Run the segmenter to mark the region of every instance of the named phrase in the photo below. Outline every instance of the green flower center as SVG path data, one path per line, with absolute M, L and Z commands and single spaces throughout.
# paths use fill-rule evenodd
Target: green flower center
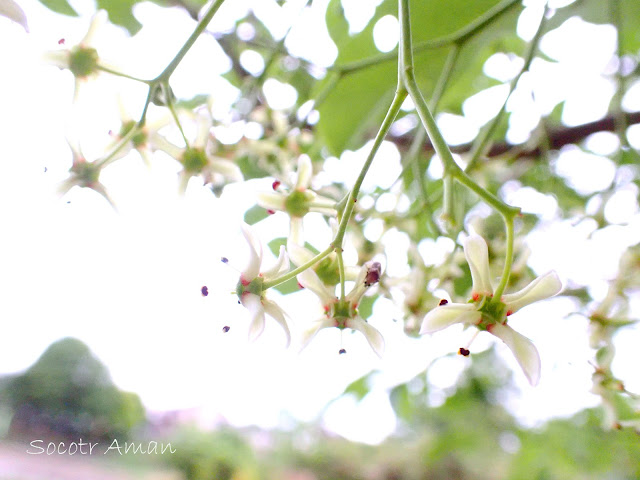
M 98 62 L 99 58 L 96 49 L 92 48 L 77 46 L 70 50 L 69 69 L 75 77 L 82 78 L 86 77 L 98 70 Z
M 247 293 L 251 293 L 256 295 L 262 298 L 263 290 L 263 285 L 264 281 L 262 277 L 259 276 L 248 282 L 241 277 L 238 282 L 236 288 L 236 293 L 239 299 L 242 300 L 243 295 Z
M 197 174 L 201 173 L 204 168 L 208 163 L 208 159 L 203 149 L 197 148 L 187 148 L 184 153 L 182 157 L 181 162 L 186 172 L 193 174 Z
M 354 317 L 357 313 L 357 309 L 351 305 L 348 301 L 344 300 L 339 300 L 333 304 L 331 311 L 331 316 L 336 322 L 336 327 L 340 329 L 346 328 L 348 320 Z
M 492 298 L 487 296 L 481 298 L 475 303 L 479 303 L 478 311 L 481 312 L 482 316 L 481 320 L 477 327 L 482 330 L 486 330 L 488 326 L 495 324 L 505 324 L 506 320 L 507 306 L 501 301 L 493 303 Z
M 70 168 L 70 172 L 75 176 L 77 180 L 79 185 L 83 187 L 91 187 L 96 184 L 99 180 L 100 168 L 93 164 L 85 161 L 80 161 L 82 162 L 77 162 Z
M 313 194 L 309 192 L 295 190 L 289 194 L 285 200 L 285 210 L 293 217 L 302 217 L 308 213 L 310 209 L 310 203 L 313 198 Z
M 131 138 L 131 142 L 136 150 L 147 145 L 148 139 L 148 135 L 143 129 L 139 129 Z M 137 128 L 137 121 L 131 120 L 123 123 L 119 133 L 119 137 L 122 138 L 129 134 L 133 128 Z

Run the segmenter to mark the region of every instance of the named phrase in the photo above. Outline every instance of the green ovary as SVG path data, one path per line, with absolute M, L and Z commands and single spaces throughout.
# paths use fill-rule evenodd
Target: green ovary
M 285 210 L 293 217 L 302 217 L 308 213 L 310 209 L 309 204 L 312 199 L 313 194 L 310 195 L 309 193 L 302 191 L 294 191 L 288 195 L 285 201 Z
M 146 132 L 141 128 L 139 131 L 135 133 L 131 139 L 133 146 L 137 149 L 145 146 L 148 140 L 148 136 Z M 131 130 L 131 129 L 136 128 L 137 123 L 132 120 L 123 123 L 119 133 L 119 137 L 122 138 L 126 136 Z
M 204 168 L 208 164 L 208 160 L 204 150 L 195 148 L 187 148 L 184 153 L 182 157 L 181 162 L 186 172 L 194 174 L 200 174 Z
M 98 62 L 99 58 L 96 49 L 78 46 L 70 51 L 69 69 L 75 77 L 83 78 L 88 76 L 98 70 Z

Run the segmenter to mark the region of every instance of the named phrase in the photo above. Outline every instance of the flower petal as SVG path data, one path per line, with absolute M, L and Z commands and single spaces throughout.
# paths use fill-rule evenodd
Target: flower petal
M 304 154 L 299 157 L 298 161 L 297 174 L 297 178 L 294 189 L 298 190 L 305 190 L 309 188 L 312 175 L 313 171 L 311 160 L 309 156 Z
M 0 0 L 0 16 L 4 16 L 15 22 L 19 24 L 24 28 L 26 32 L 29 32 L 26 15 L 19 5 L 12 0 Z
M 304 332 L 301 338 L 301 342 L 300 351 L 302 351 L 310 342 L 321 329 L 333 327 L 336 325 L 334 319 L 324 318 L 314 321 L 311 327 Z
M 262 207 L 268 210 L 279 210 L 284 211 L 286 207 L 285 206 L 286 196 L 280 193 L 276 192 L 257 192 L 257 204 Z
M 381 358 L 383 354 L 385 346 L 384 338 L 378 330 L 359 317 L 351 318 L 346 322 L 346 326 L 349 328 L 360 331 L 364 335 L 374 352 Z
M 290 269 L 289 259 L 284 245 L 280 246 L 279 256 L 275 265 L 267 270 L 263 271 L 263 278 L 266 280 L 270 280 L 279 276 L 283 274 Z
M 289 251 L 289 244 L 294 243 L 299 246 L 304 244 L 303 235 L 303 219 L 299 217 L 290 217 L 290 226 L 289 235 L 287 241 L 287 248 Z
M 313 269 L 308 269 L 297 275 L 298 282 L 304 287 L 310 290 L 318 296 L 324 306 L 328 305 L 335 301 L 335 295 L 327 289 Z
M 483 238 L 477 235 L 471 235 L 464 240 L 464 253 L 470 268 L 473 283 L 472 290 L 474 294 L 489 295 L 493 294 L 493 289 L 491 285 L 491 277 L 488 258 L 488 248 L 486 243 Z
M 538 351 L 532 342 L 526 337 L 520 334 L 507 325 L 498 324 L 488 325 L 487 331 L 501 339 L 509 348 L 513 353 L 531 385 L 536 386 L 540 377 L 541 363 Z
M 249 259 L 247 267 L 242 272 L 243 279 L 250 281 L 259 275 L 262 259 L 262 247 L 260 242 L 253 230 L 249 225 L 243 222 L 241 225 L 242 232 L 249 245 Z
M 261 299 L 257 295 L 249 293 L 242 295 L 241 304 L 250 311 L 252 318 L 249 328 L 249 341 L 255 341 L 263 332 L 265 324 L 265 311 Z
M 298 267 L 304 264 L 313 259 L 314 256 L 312 252 L 302 247 L 296 242 L 291 239 L 287 242 L 287 247 L 289 254 L 290 258 L 294 265 L 298 266 Z M 292 220 L 293 223 L 293 217 Z
M 96 33 L 96 32 L 106 24 L 108 20 L 108 14 L 106 10 L 101 9 L 96 12 L 93 16 L 88 30 L 84 37 L 78 44 L 85 47 L 91 44 Z
M 233 162 L 229 160 L 217 157 L 209 158 L 209 167 L 212 172 L 216 172 L 221 174 L 230 181 L 236 182 L 240 182 L 244 179 L 241 171 L 239 167 Z
M 270 300 L 264 299 L 263 298 L 262 302 L 265 312 L 277 321 L 281 326 L 284 329 L 287 339 L 286 347 L 288 348 L 290 344 L 291 338 L 290 330 L 288 324 L 286 320 L 285 313 L 276 303 Z
M 511 294 L 503 295 L 502 299 L 510 313 L 514 313 L 523 307 L 532 303 L 554 296 L 559 293 L 562 288 L 562 285 L 555 271 L 551 271 L 546 274 L 537 278 L 527 286 L 521 290 Z
M 421 335 L 438 331 L 457 323 L 477 323 L 481 318 L 481 313 L 476 310 L 476 305 L 469 303 L 465 304 L 455 303 L 450 303 L 445 305 L 439 306 L 433 309 L 425 315 L 420 331 Z

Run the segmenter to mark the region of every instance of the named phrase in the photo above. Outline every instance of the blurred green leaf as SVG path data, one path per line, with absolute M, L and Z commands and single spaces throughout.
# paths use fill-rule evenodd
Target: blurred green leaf
M 258 205 L 255 205 L 247 210 L 244 215 L 244 222 L 250 225 L 253 225 L 266 218 L 270 215 L 269 214 L 266 209 Z
M 345 389 L 342 395 L 352 395 L 359 401 L 363 399 L 371 390 L 371 378 L 379 372 L 376 370 L 374 370 L 361 377 L 348 385 Z
M 619 13 L 620 25 L 615 25 L 614 13 L 611 7 L 611 3 L 603 2 L 599 0 L 577 0 L 571 4 L 558 10 L 549 23 L 549 29 L 554 29 L 560 26 L 567 20 L 572 17 L 576 16 L 587 22 L 598 24 L 612 24 L 620 28 L 621 48 L 623 54 L 637 55 L 640 44 L 640 2 L 637 0 L 615 0 Z
M 141 29 L 142 25 L 134 16 L 132 10 L 133 6 L 140 1 L 138 0 L 97 0 L 97 7 L 100 9 L 105 9 L 108 13 L 110 21 L 115 24 L 124 27 L 132 35 L 136 34 Z
M 66 0 L 39 0 L 44 6 L 57 13 L 58 13 L 70 16 L 78 16 L 77 12 L 73 8 Z
M 328 146 L 331 154 L 338 155 L 346 148 L 353 149 L 361 146 L 364 136 L 372 133 L 378 126 L 392 99 L 397 81 L 397 59 L 390 59 L 351 73 L 344 74 L 323 104 L 319 107 L 320 117 L 318 133 Z M 511 7 L 468 40 L 461 50 L 458 62 L 441 102 L 441 108 L 460 113 L 462 101 L 475 93 L 497 83 L 484 75 L 482 71 L 485 60 L 495 52 L 505 49 L 511 51 L 522 44 L 514 34 L 514 29 L 521 7 Z M 440 38 L 457 32 L 496 5 L 499 0 L 477 0 L 471 3 L 464 0 L 413 0 L 411 4 L 413 41 L 416 46 L 423 42 Z M 338 70 L 352 62 L 375 58 L 381 55 L 373 41 L 373 30 L 377 21 L 385 15 L 397 15 L 397 1 L 386 0 L 378 7 L 371 21 L 363 31 L 352 36 L 348 35 L 348 26 L 339 0 L 331 0 L 326 13 L 327 28 L 339 52 L 335 65 Z M 427 98 L 433 90 L 448 55 L 449 45 L 415 52 L 414 58 L 416 75 L 420 87 Z
M 362 319 L 366 319 L 370 317 L 372 313 L 374 303 L 375 303 L 379 296 L 378 294 L 368 296 L 364 296 L 358 305 L 358 313 Z

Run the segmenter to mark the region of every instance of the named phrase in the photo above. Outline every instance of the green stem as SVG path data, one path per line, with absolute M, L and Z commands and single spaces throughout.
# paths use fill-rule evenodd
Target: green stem
M 112 69 L 103 65 L 97 65 L 97 69 L 104 72 L 117 76 L 125 78 L 142 83 L 149 85 L 148 84 L 152 81 L 142 79 L 122 72 Z
M 626 117 L 622 108 L 622 101 L 626 88 L 626 79 L 622 73 L 622 62 L 623 54 L 622 43 L 623 39 L 622 34 L 622 27 L 620 7 L 618 0 L 609 0 L 609 6 L 610 16 L 613 24 L 616 28 L 617 34 L 617 55 L 619 64 L 615 74 L 617 85 L 616 91 L 612 99 L 612 103 L 615 127 L 620 143 L 622 147 L 630 147 L 626 135 L 626 131 L 628 126 Z
M 340 300 L 344 302 L 345 296 L 345 271 L 343 257 L 342 252 L 342 248 L 337 248 L 335 249 L 338 262 L 338 266 L 340 282 Z
M 338 82 L 342 76 L 342 74 L 333 72 L 328 72 L 328 78 L 325 84 L 318 94 L 315 97 L 312 108 L 308 110 L 310 111 L 292 125 L 292 128 L 298 127 L 299 129 L 303 126 L 311 112 L 316 109 L 325 101 L 328 96 L 334 89 Z
M 333 246 L 329 246 L 328 248 L 318 254 L 310 260 L 304 264 L 289 272 L 281 276 L 271 280 L 263 283 L 263 290 L 276 286 L 292 278 L 311 267 L 332 253 L 334 250 Z
M 348 222 L 353 211 L 361 185 L 381 144 L 399 111 L 407 95 L 406 89 L 399 85 L 397 89 L 393 100 L 378 132 L 375 138 L 371 149 L 356 181 L 347 198 L 343 213 L 336 236 L 332 243 L 335 248 L 341 248 Z M 341 206 L 342 200 L 339 204 Z
M 186 148 L 189 148 L 189 142 L 185 134 L 176 111 L 175 108 L 172 96 L 171 96 L 168 83 L 164 83 L 163 86 L 167 100 L 167 106 L 170 111 L 173 118 L 178 128 L 185 143 Z
M 108 155 L 99 160 L 96 160 L 95 163 L 96 167 L 101 168 L 105 166 L 108 162 L 112 160 L 115 155 L 138 133 L 140 128 L 139 124 L 136 124 L 125 134 L 109 153 Z
M 498 286 L 494 291 L 494 295 L 491 301 L 492 303 L 496 303 L 500 302 L 503 293 L 508 283 L 513 262 L 514 231 L 514 218 L 512 217 L 508 219 L 505 219 L 506 237 L 506 246 L 507 248 L 505 258 L 505 262 L 502 275 L 501 280 Z
M 519 213 L 520 209 L 506 204 L 497 197 L 480 186 L 457 165 L 449 148 L 441 133 L 431 112 L 417 84 L 415 76 L 412 51 L 410 18 L 409 9 L 409 0 L 399 0 L 399 15 L 401 23 L 401 35 L 400 56 L 401 72 L 406 88 L 414 103 L 419 116 L 436 151 L 444 165 L 444 177 L 451 176 L 481 197 L 484 201 L 501 214 L 506 219 Z
M 215 0 L 198 23 L 193 32 L 172 60 L 163 71 L 153 82 L 167 81 L 200 35 L 205 29 L 217 11 L 225 0 Z
M 457 31 L 445 36 L 419 43 L 414 47 L 413 51 L 417 53 L 422 51 L 434 49 L 453 44 L 461 44 L 481 30 L 487 25 L 509 10 L 511 8 L 519 4 L 520 0 L 504 0 L 464 27 Z M 398 54 L 392 51 L 388 53 L 357 61 L 352 62 L 342 65 L 330 67 L 330 70 L 340 73 L 345 74 L 351 73 L 368 67 L 396 59 Z
M 541 20 L 534 36 L 529 43 L 525 54 L 523 66 L 517 75 L 511 81 L 509 85 L 509 92 L 503 103 L 499 112 L 493 119 L 480 133 L 474 142 L 470 155 L 470 159 L 465 171 L 469 172 L 475 168 L 479 160 L 486 152 L 490 146 L 494 134 L 506 110 L 506 106 L 509 99 L 513 93 L 522 75 L 530 69 L 530 66 L 538 47 L 541 38 L 545 30 L 546 18 L 549 8 L 546 4 Z

